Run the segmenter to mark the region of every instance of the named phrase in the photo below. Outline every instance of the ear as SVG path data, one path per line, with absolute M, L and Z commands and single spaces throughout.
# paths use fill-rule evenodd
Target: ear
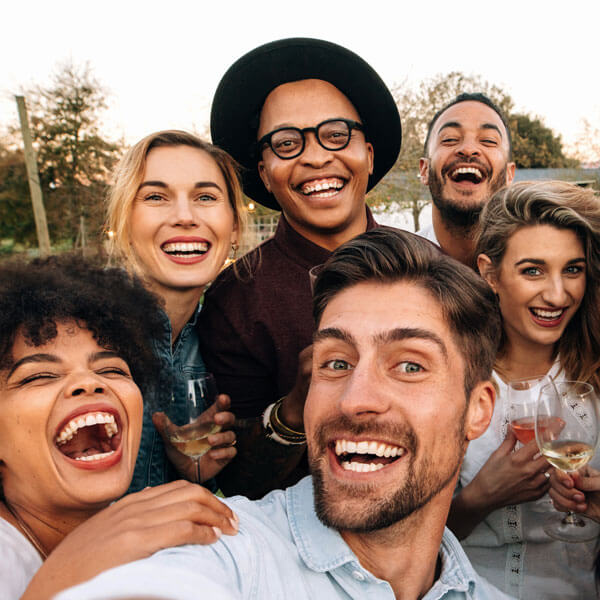
M 370 176 L 373 172 L 374 164 L 374 150 L 372 144 L 368 143 L 366 143 L 367 150 L 368 154 L 369 170 L 369 174 Z
M 482 435 L 488 427 L 493 414 L 496 391 L 491 381 L 487 380 L 477 384 L 471 392 L 465 425 L 465 436 L 468 441 L 474 440 Z
M 516 166 L 515 162 L 509 162 L 508 164 L 507 162 L 506 175 L 506 185 L 510 185 L 514 179 Z
M 424 157 L 419 159 L 419 170 L 421 182 L 424 185 L 428 185 L 429 163 L 429 159 Z
M 263 161 L 262 160 L 258 162 L 258 169 L 259 175 L 268 192 L 271 193 L 271 190 L 270 183 L 267 171 Z
M 482 253 L 478 255 L 477 260 L 477 264 L 478 270 L 481 276 L 490 286 L 495 293 L 497 293 L 496 285 L 497 281 L 496 274 L 496 270 L 491 260 L 487 255 Z

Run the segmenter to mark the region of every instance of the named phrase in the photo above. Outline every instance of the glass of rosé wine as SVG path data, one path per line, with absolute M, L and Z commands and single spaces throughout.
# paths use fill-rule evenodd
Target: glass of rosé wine
M 508 419 L 510 428 L 519 442 L 524 445 L 532 441 L 535 437 L 535 411 L 541 388 L 552 381 L 545 375 L 534 377 L 510 381 L 508 383 Z

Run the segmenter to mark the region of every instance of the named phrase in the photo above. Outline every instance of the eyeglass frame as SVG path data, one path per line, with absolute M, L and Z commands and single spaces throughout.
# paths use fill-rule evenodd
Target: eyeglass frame
M 349 144 L 351 140 L 353 130 L 355 129 L 364 133 L 365 129 L 363 124 L 355 120 L 343 118 L 331 118 L 323 121 L 315 126 L 311 127 L 300 128 L 292 126 L 286 126 L 278 128 L 262 136 L 256 143 L 259 157 L 266 143 L 274 155 L 283 160 L 290 160 L 298 157 L 304 152 L 306 145 L 306 132 L 313 132 L 316 140 L 323 149 L 336 152 L 345 149 Z M 344 145 L 336 148 L 329 148 L 324 145 L 321 140 L 318 131 L 322 126 L 331 122 L 343 122 L 348 126 L 349 132 L 348 139 Z M 295 154 L 291 156 L 280 156 L 272 145 L 272 136 L 280 131 L 291 130 L 299 132 L 302 139 L 302 144 L 299 151 Z

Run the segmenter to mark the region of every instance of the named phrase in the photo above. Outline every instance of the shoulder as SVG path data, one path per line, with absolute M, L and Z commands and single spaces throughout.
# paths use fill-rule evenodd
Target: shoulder
M 4 519 L 0 518 L 0 598 L 9 600 L 20 597 L 25 590 L 33 576 L 42 565 L 42 560 L 35 549 L 21 533 Z

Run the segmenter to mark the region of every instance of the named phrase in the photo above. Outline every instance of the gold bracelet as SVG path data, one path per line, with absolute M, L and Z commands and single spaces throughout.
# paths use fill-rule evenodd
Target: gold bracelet
M 297 440 L 302 439 L 306 439 L 305 431 L 297 431 L 285 425 L 279 416 L 279 410 L 285 397 L 281 397 L 275 404 L 270 416 L 273 428 L 277 433 L 283 437 L 289 438 Z

